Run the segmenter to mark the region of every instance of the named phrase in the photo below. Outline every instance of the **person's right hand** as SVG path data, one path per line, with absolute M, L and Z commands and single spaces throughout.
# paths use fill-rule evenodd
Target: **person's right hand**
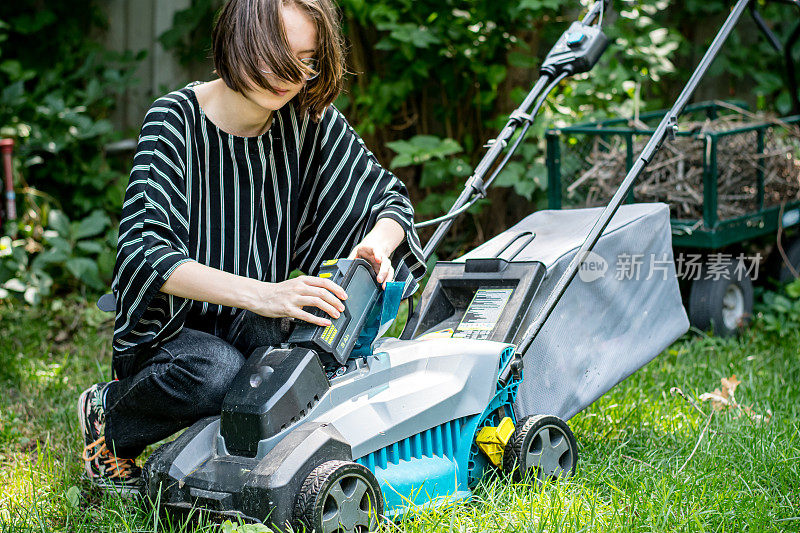
M 303 307 L 317 307 L 333 318 L 338 318 L 344 309 L 343 300 L 348 299 L 345 291 L 338 285 L 328 279 L 311 276 L 299 276 L 299 277 L 277 283 L 259 282 L 257 293 L 249 310 L 257 314 L 268 317 L 291 317 L 306 321 L 321 326 L 328 326 L 332 322 L 324 317 L 315 316 L 303 309 Z

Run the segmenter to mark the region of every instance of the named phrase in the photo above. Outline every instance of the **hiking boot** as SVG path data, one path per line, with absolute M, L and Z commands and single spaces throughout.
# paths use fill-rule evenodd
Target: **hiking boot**
M 107 446 L 105 440 L 105 415 L 103 403 L 103 396 L 107 383 L 98 383 L 85 390 L 81 395 L 78 401 L 78 415 L 84 438 L 84 446 L 82 457 L 85 463 L 86 474 L 93 484 L 97 485 L 106 490 L 111 490 L 122 495 L 133 495 L 139 492 L 141 470 L 137 467 L 134 460 L 116 457 Z

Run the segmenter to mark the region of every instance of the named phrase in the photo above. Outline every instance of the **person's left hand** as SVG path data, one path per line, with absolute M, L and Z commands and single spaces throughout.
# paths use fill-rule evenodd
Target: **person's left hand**
M 386 246 L 382 243 L 378 242 L 373 242 L 377 239 L 371 239 L 369 234 L 364 240 L 355 247 L 348 257 L 350 259 L 361 258 L 369 262 L 377 275 L 377 281 L 385 290 L 387 281 L 392 281 L 394 277 L 394 270 L 389 256 L 391 252 L 386 250 Z

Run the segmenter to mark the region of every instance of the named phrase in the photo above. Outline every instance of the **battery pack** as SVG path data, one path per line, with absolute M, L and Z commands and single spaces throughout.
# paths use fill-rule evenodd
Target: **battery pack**
M 324 261 L 318 276 L 329 279 L 343 288 L 349 297 L 343 301 L 345 308 L 338 318 L 333 319 L 326 313 L 318 308 L 305 308 L 315 316 L 325 317 L 331 320 L 331 326 L 319 326 L 306 322 L 299 322 L 293 331 L 288 341 L 292 345 L 305 347 L 317 351 L 324 360 L 324 355 L 328 355 L 340 364 L 345 364 L 356 342 L 369 314 L 379 297 L 380 289 L 371 265 L 363 259 L 340 259 Z

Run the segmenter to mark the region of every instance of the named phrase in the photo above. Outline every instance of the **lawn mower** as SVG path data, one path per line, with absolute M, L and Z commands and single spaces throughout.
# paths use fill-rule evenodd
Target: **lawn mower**
M 444 505 L 469 498 L 472 489 L 487 472 L 501 470 L 521 480 L 544 481 L 575 473 L 578 456 L 576 440 L 565 420 L 661 351 L 622 364 L 607 359 L 622 337 L 640 331 L 609 309 L 596 322 L 609 318 L 619 323 L 612 338 L 580 338 L 584 318 L 548 332 L 544 325 L 554 311 L 566 315 L 575 311 L 557 306 L 566 292 L 579 295 L 583 285 L 568 287 L 579 271 L 585 287 L 592 287 L 594 273 L 584 265 L 603 265 L 593 250 L 603 238 L 623 235 L 637 221 L 660 212 L 666 224 L 658 238 L 669 250 L 669 218 L 665 205 L 649 211 L 637 205 L 620 207 L 630 187 L 669 133 L 702 76 L 749 1 L 739 0 L 683 92 L 657 129 L 607 207 L 600 210 L 559 211 L 557 216 L 578 218 L 570 225 L 567 219 L 526 220 L 457 261 L 436 263 L 427 285 L 400 338 L 363 339 L 368 329 L 377 337 L 399 304 L 396 286 L 381 291 L 368 264 L 359 259 L 326 261 L 318 274 L 341 284 L 349 294 L 344 313 L 327 328 L 298 323 L 285 345 L 260 347 L 249 357 L 224 400 L 221 415 L 204 418 L 152 454 L 143 470 L 143 493 L 151 501 L 169 509 L 204 509 L 286 530 L 299 527 L 323 533 L 370 531 L 383 520 L 403 517 L 411 508 Z M 482 197 L 521 141 L 549 93 L 567 76 L 589 71 L 609 44 L 600 27 L 605 2 L 601 0 L 563 33 L 542 64 L 538 81 L 495 139 L 448 214 L 420 225 L 439 225 L 422 252 L 429 259 L 456 218 Z M 650 345 L 669 343 L 688 328 L 672 265 L 659 285 L 672 302 L 639 300 L 628 313 L 647 317 L 650 308 L 667 306 L 676 317 L 667 336 Z M 556 352 L 560 347 L 587 352 L 579 365 L 542 356 L 545 351 Z M 569 242 L 561 249 L 549 248 L 540 261 L 532 257 L 539 242 Z M 559 397 L 549 391 L 585 387 L 591 391 L 578 398 Z M 527 393 L 533 400 L 519 404 L 516 393 L 527 384 L 541 392 Z M 585 379 L 563 385 L 567 367 Z M 608 369 L 581 365 L 594 355 Z M 495 162 L 518 132 L 516 140 L 490 175 Z M 661 323 L 649 322 L 648 331 L 663 329 Z M 635 335 L 634 342 L 647 343 L 651 339 Z M 558 229 L 569 228 L 569 234 L 559 236 Z

